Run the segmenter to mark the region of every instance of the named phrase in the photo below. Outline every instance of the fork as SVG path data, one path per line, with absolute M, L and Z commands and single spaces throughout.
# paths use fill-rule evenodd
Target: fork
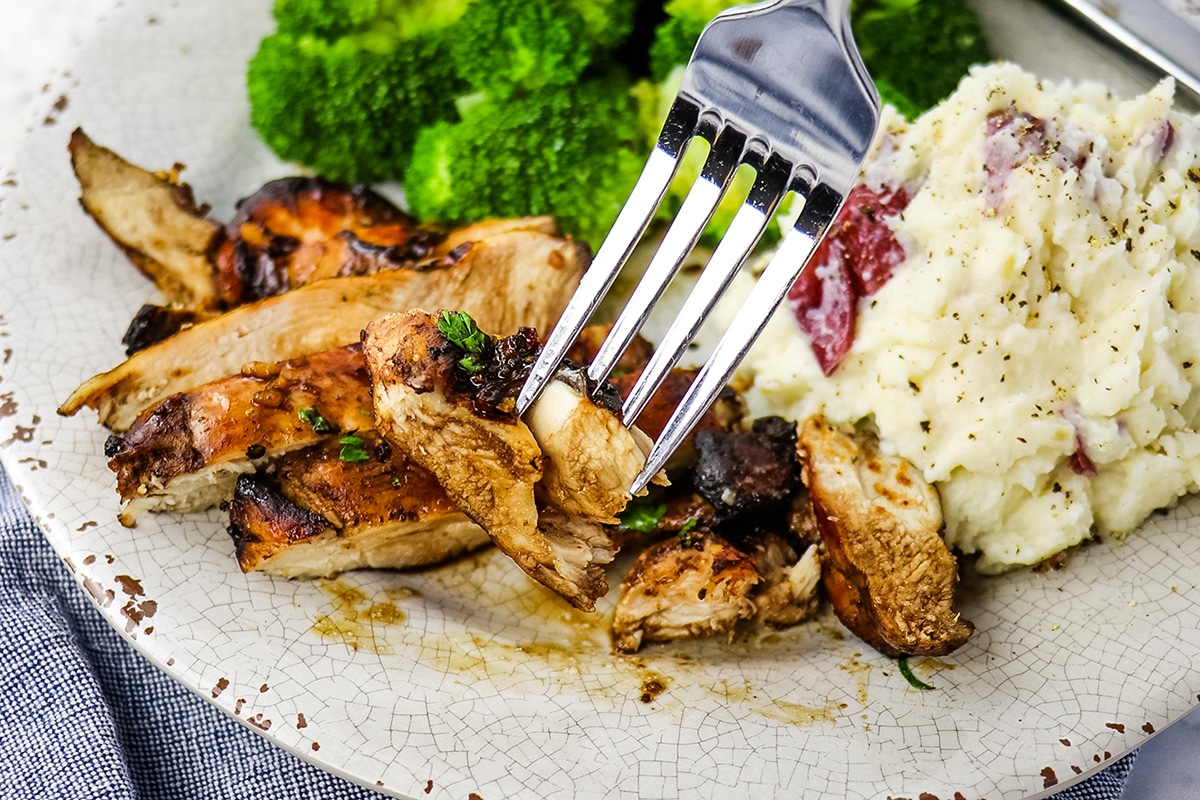
M 740 165 L 747 164 L 757 173 L 751 189 L 621 408 L 625 424 L 632 425 L 687 347 L 761 237 L 783 198 L 792 191 L 803 204 L 798 216 L 651 449 L 630 490 L 636 495 L 644 488 L 708 410 L 808 262 L 851 187 L 878 126 L 879 100 L 849 31 L 848 0 L 776 0 L 728 9 L 712 20 L 701 35 L 656 144 L 630 196 L 544 346 L 517 398 L 517 410 L 523 414 L 539 395 L 612 284 L 654 216 L 690 143 L 700 136 L 711 146 L 703 167 L 587 372 L 599 384 L 607 377 L 698 240 Z

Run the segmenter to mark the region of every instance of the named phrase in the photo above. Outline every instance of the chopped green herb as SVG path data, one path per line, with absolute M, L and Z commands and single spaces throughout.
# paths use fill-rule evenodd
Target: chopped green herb
M 685 521 L 678 534 L 682 547 L 689 548 L 693 545 L 693 540 L 689 533 L 698 525 L 698 521 L 694 516 Z
M 473 375 L 483 371 L 484 367 L 481 361 L 474 355 L 469 354 L 460 359 L 458 366 L 469 375 Z
M 437 324 L 439 330 L 451 343 L 469 353 L 476 354 L 481 353 L 487 337 L 476 325 L 473 319 L 465 312 L 455 312 L 447 310 L 443 310 Z
M 666 504 L 656 505 L 651 505 L 648 500 L 642 499 L 630 502 L 624 511 L 619 515 L 621 528 L 646 533 L 653 531 L 667 511 Z
M 901 657 L 897 662 L 900 671 L 910 685 L 919 690 L 933 690 L 935 687 L 925 683 L 916 677 L 913 673 L 906 657 Z
M 400 487 L 403 483 L 403 479 L 399 476 L 393 477 L 391 482 L 394 487 Z
M 315 432 L 323 433 L 333 430 L 332 425 L 319 413 L 315 407 L 310 406 L 298 410 L 298 417 L 304 422 L 310 425 Z
M 338 441 L 342 446 L 339 456 L 342 461 L 353 463 L 359 463 L 370 459 L 370 455 L 364 447 L 364 442 L 361 437 L 354 435 L 348 435 L 343 437 Z

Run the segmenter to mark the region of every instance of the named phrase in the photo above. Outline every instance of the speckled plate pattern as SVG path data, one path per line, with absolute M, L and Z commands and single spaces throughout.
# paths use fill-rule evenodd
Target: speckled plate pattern
M 247 124 L 243 66 L 270 22 L 269 2 L 129 0 L 107 16 L 52 82 L 10 168 L 0 179 L 0 458 L 84 591 L 136 649 L 196 693 L 277 743 L 327 770 L 399 797 L 498 800 L 553 798 L 1033 798 L 1046 796 L 1127 752 L 1200 702 L 1200 504 L 1188 501 L 1121 543 L 1104 541 L 1073 554 L 1066 569 L 971 582 L 964 612 L 979 628 L 969 644 L 949 658 L 914 660 L 914 672 L 936 690 L 912 689 L 895 667 L 825 617 L 790 631 L 750 640 L 652 648 L 633 659 L 612 656 L 606 633 L 611 604 L 593 617 L 575 613 L 491 550 L 426 574 L 360 573 L 329 581 L 287 581 L 238 571 L 220 513 L 146 516 L 135 530 L 119 526 L 114 482 L 102 452 L 105 435 L 91 412 L 61 419 L 54 410 L 80 381 L 121 361 L 120 333 L 141 303 L 155 299 L 153 290 L 79 208 L 65 146 L 71 129 L 81 125 L 98 142 L 151 169 L 186 163 L 185 177 L 219 220 L 230 216 L 235 200 L 290 169 L 269 155 Z M 1143 89 L 1151 79 L 1032 3 L 982 4 L 995 51 L 1049 77 L 1100 77 L 1122 92 Z

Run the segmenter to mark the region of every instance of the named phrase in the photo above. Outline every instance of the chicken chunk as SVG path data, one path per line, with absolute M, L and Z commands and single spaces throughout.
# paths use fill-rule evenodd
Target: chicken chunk
M 418 226 L 417 221 L 379 194 L 363 186 L 340 183 L 317 177 L 294 177 L 271 181 L 239 203 L 237 212 L 226 226 L 212 259 L 218 298 L 225 309 L 293 289 L 321 279 L 365 274 L 415 263 L 428 257 L 443 235 Z
M 613 646 L 619 653 L 634 653 L 646 642 L 661 642 L 732 633 L 739 621 L 751 619 L 757 610 L 750 596 L 762 577 L 752 558 L 715 533 L 702 533 L 685 542 L 678 536 L 649 547 L 639 555 L 622 584 L 612 627 Z
M 885 655 L 945 655 L 965 643 L 975 628 L 954 610 L 954 594 L 957 581 L 957 562 L 941 537 L 942 518 L 938 494 L 906 460 L 881 453 L 874 438 L 863 433 L 838 429 L 818 417 L 805 422 L 800 439 L 804 479 L 809 488 L 826 554 L 822 562 L 822 580 L 837 616 L 850 630 Z
M 617 515 L 631 500 L 630 487 L 644 466 L 652 441 L 636 427 L 626 428 L 619 418 L 619 398 L 613 392 L 607 405 L 594 400 L 582 371 L 563 369 L 553 378 L 525 415 L 525 420 L 544 457 L 541 487 L 552 504 L 569 514 L 615 525 L 619 522 Z M 658 485 L 666 485 L 665 475 L 658 475 L 652 481 Z

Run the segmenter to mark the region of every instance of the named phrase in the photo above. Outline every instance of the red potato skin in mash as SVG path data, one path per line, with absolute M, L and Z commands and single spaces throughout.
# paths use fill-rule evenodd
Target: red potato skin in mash
M 853 344 L 858 300 L 875 294 L 887 282 L 906 256 L 887 221 L 903 212 L 911 199 L 903 187 L 885 187 L 879 191 L 860 184 L 852 189 L 842 210 L 806 268 L 788 293 L 799 325 L 809 337 L 814 354 L 825 375 L 831 375 Z

